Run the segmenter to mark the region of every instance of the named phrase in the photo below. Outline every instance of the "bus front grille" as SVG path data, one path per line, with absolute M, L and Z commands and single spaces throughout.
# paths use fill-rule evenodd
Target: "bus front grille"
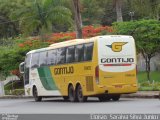
M 86 91 L 94 91 L 93 84 L 93 76 L 86 76 Z

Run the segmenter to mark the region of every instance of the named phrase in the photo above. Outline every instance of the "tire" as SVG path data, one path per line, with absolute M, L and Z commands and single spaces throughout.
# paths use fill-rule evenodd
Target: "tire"
M 119 101 L 120 97 L 120 95 L 113 95 L 112 98 L 113 101 Z
M 111 97 L 107 95 L 105 96 L 99 96 L 98 98 L 100 102 L 110 101 Z
M 68 95 L 70 102 L 75 102 L 76 100 L 75 89 L 74 91 L 73 85 L 70 85 L 68 89 Z
M 68 101 L 69 97 L 67 96 L 63 96 L 63 99 L 66 101 Z
M 34 87 L 33 90 L 33 96 L 36 102 L 38 102 L 42 101 L 42 97 L 40 96 L 38 96 L 38 92 L 36 87 Z
M 87 96 L 83 96 L 82 88 L 81 85 L 78 85 L 77 89 L 76 90 L 76 96 L 79 102 L 83 102 L 87 101 Z

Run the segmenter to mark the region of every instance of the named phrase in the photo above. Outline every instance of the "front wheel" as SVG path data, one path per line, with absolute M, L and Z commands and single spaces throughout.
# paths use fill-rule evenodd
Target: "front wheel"
M 36 102 L 39 102 L 43 99 L 42 98 L 41 96 L 38 96 L 38 92 L 36 87 L 34 87 L 33 90 L 33 96 Z
M 87 96 L 83 96 L 82 88 L 81 85 L 78 85 L 77 89 L 76 90 L 76 95 L 79 102 L 83 102 L 87 101 Z

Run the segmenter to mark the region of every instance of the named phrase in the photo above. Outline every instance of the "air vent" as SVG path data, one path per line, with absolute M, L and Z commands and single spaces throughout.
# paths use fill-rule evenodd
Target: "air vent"
M 94 91 L 93 82 L 93 76 L 86 76 L 86 91 Z

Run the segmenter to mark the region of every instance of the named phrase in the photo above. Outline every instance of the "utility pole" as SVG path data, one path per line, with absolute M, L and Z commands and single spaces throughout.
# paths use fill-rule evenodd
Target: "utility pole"
M 129 14 L 131 18 L 130 20 L 133 21 L 134 12 L 130 11 Z

